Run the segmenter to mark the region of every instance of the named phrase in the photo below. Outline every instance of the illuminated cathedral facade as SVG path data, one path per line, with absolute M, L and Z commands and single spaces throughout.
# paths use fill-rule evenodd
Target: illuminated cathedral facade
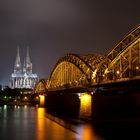
M 19 47 L 17 50 L 17 54 L 14 67 L 14 72 L 11 74 L 10 85 L 9 84 L 10 88 L 14 89 L 15 88 L 20 88 L 33 89 L 35 85 L 38 80 L 38 78 L 37 74 L 33 73 L 32 72 L 32 64 L 30 58 L 29 51 L 28 47 L 27 50 L 26 57 L 25 57 L 23 66 L 22 66 L 20 58 Z

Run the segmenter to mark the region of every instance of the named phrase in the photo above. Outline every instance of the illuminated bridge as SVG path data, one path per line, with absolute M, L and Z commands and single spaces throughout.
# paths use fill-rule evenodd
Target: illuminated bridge
M 124 37 L 108 54 L 109 55 L 95 54 L 74 54 L 70 53 L 66 55 L 59 59 L 53 68 L 48 79 L 41 79 L 37 84 L 35 88 L 35 92 L 41 94 L 47 95 L 54 94 L 62 94 L 66 93 L 67 97 L 69 92 L 70 93 L 77 93 L 76 95 L 80 98 L 82 103 L 82 98 L 81 98 L 83 94 L 79 94 L 82 93 L 89 93 L 86 95 L 91 95 L 92 97 L 95 92 L 97 94 L 98 89 L 102 90 L 105 89 L 107 90 L 107 93 L 109 93 L 110 89 L 114 89 L 117 91 L 111 90 L 114 92 L 119 91 L 119 89 L 124 87 L 124 84 L 129 86 L 125 86 L 127 90 L 134 81 L 138 81 L 140 80 L 140 26 L 137 26 Z M 122 83 L 115 86 L 113 85 L 117 83 Z M 131 81 L 133 81 L 129 85 L 128 83 Z M 125 91 L 123 90 L 122 89 L 121 93 Z M 117 100 L 120 96 L 116 98 Z M 117 95 L 115 94 L 115 96 L 119 96 Z M 124 100 L 126 100 L 127 96 Z

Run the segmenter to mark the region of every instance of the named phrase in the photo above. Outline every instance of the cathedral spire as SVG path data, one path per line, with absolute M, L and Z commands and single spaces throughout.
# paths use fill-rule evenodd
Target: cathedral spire
M 29 47 L 27 47 L 26 60 L 27 63 L 31 63 L 30 58 L 29 51 Z
M 17 49 L 17 54 L 15 62 L 14 71 L 16 73 L 20 73 L 21 71 L 21 63 L 20 59 L 19 46 Z
M 27 51 L 25 61 L 24 59 L 24 64 L 23 71 L 27 73 L 32 73 L 32 64 L 30 58 L 29 51 L 29 47 L 27 47 Z

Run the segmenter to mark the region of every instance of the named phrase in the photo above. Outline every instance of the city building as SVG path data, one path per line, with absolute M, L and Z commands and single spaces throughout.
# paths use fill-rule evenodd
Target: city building
M 10 88 L 14 89 L 15 88 L 20 88 L 33 89 L 35 85 L 38 80 L 38 78 L 37 74 L 33 73 L 32 72 L 32 64 L 30 59 L 29 50 L 27 47 L 27 52 L 26 57 L 25 57 L 23 66 L 22 66 L 20 58 L 19 48 L 17 48 L 17 54 L 14 67 L 14 72 L 11 74 L 10 85 L 9 84 Z

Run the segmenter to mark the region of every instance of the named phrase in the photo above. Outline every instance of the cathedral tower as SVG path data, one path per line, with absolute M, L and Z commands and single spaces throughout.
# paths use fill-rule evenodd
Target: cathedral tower
M 20 59 L 19 46 L 17 49 L 17 54 L 15 62 L 14 71 L 14 73 L 20 74 L 22 72 L 22 68 L 21 64 Z
M 26 56 L 24 60 L 23 71 L 22 69 L 21 60 L 20 62 L 20 57 L 19 48 L 17 48 L 17 54 L 14 67 L 14 73 L 11 74 L 10 88 L 24 88 L 33 89 L 35 85 L 38 80 L 38 78 L 37 74 L 33 73 L 32 72 L 32 64 L 30 58 L 29 52 L 29 48 L 27 48 L 27 51 Z
M 29 48 L 27 48 L 27 51 L 26 56 L 24 62 L 23 68 L 23 72 L 28 74 L 32 73 L 32 64 L 30 58 L 29 52 Z

